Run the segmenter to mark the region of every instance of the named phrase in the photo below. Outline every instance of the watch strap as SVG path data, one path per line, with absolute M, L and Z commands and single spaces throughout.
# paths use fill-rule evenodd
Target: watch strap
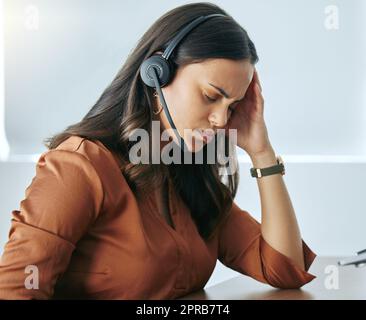
M 269 167 L 263 168 L 252 168 L 250 169 L 251 175 L 252 177 L 261 178 L 262 176 L 266 176 L 281 173 L 283 176 L 285 173 L 285 168 L 282 160 L 280 156 L 278 156 L 277 158 L 276 156 L 277 162 L 277 164 Z

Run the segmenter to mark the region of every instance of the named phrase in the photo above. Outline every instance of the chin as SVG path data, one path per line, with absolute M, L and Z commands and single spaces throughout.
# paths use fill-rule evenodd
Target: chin
M 198 152 L 202 150 L 206 143 L 201 141 L 195 142 L 195 139 L 193 139 L 192 143 L 191 143 L 187 146 L 190 152 L 194 153 Z

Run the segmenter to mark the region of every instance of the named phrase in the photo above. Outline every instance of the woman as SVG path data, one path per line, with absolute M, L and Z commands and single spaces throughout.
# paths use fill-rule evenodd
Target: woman
M 206 3 L 196 3 L 181 6 L 169 11 L 156 21 L 143 36 L 115 78 L 84 118 L 78 123 L 47 140 L 48 150 L 42 154 L 37 163 L 36 173 L 18 210 L 14 210 L 11 227 L 0 265 L 0 299 L 173 299 L 204 287 L 213 272 L 217 259 L 228 267 L 274 287 L 283 288 L 298 288 L 315 278 L 308 270 L 316 255 L 310 249 L 302 239 L 281 172 L 257 178 L 261 198 L 262 216 L 261 224 L 233 202 L 238 186 L 238 171 L 227 175 L 225 184 L 220 163 L 134 163 L 129 156 L 139 142 L 130 139 L 135 129 L 142 129 L 152 133 L 152 124 L 158 121 L 161 131 L 172 128 L 163 109 L 162 96 L 142 81 L 139 67 L 150 56 L 164 52 L 173 36 L 197 17 L 212 14 L 225 15 L 206 20 L 183 38 L 170 57 L 176 71 L 171 81 L 161 90 L 177 130 L 189 147 L 181 154 L 202 155 L 207 160 L 209 146 L 218 141 L 218 134 L 210 138 L 199 135 L 200 130 L 212 129 L 216 134 L 220 128 L 225 131 L 225 144 L 218 152 L 216 160 L 226 152 L 231 144 L 226 134 L 229 129 L 237 129 L 237 145 L 248 153 L 255 169 L 263 169 L 277 165 L 277 158 L 268 136 L 263 116 L 264 103 L 258 76 L 254 66 L 258 59 L 255 47 L 244 29 L 223 10 L 215 5 Z M 170 142 L 161 140 L 157 150 L 155 143 L 148 145 L 149 155 L 158 150 L 162 153 Z M 186 128 L 192 130 L 191 140 L 183 133 Z M 176 135 L 170 133 L 173 144 L 179 142 Z

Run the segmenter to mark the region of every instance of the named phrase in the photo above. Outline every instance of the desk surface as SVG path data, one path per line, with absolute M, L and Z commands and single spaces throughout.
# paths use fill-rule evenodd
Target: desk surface
M 218 299 L 227 300 L 249 300 L 253 299 L 264 300 L 282 300 L 291 299 L 295 300 L 320 299 L 326 300 L 341 299 L 351 299 L 362 300 L 366 299 L 366 267 L 344 266 L 338 266 L 337 262 L 343 257 L 316 257 L 316 258 L 308 271 L 318 277 L 299 289 L 277 289 L 244 275 L 235 277 L 205 289 L 200 290 L 180 298 L 179 300 L 193 299 L 202 300 Z M 338 289 L 336 289 L 337 283 L 338 278 Z M 334 288 L 329 288 L 329 285 Z

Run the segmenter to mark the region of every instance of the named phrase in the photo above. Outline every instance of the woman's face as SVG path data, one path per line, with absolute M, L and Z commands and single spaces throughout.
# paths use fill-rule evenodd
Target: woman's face
M 184 138 L 186 144 L 190 152 L 196 152 L 200 150 L 204 144 L 209 143 L 211 139 L 206 140 L 201 134 L 203 130 L 212 129 L 205 132 L 212 132 L 224 127 L 231 115 L 232 110 L 238 104 L 237 100 L 242 100 L 252 79 L 254 71 L 254 66 L 247 60 L 213 59 L 208 59 L 203 62 L 191 64 L 178 68 L 174 79 L 166 86 L 161 88 L 171 116 L 180 136 Z M 171 127 L 163 109 L 153 120 L 160 120 L 162 131 Z M 157 96 L 156 100 L 155 110 L 159 110 L 159 104 L 160 100 Z M 170 134 L 176 143 L 178 139 L 171 130 Z M 161 145 L 168 143 L 162 141 Z M 221 93 L 219 88 L 224 89 Z

